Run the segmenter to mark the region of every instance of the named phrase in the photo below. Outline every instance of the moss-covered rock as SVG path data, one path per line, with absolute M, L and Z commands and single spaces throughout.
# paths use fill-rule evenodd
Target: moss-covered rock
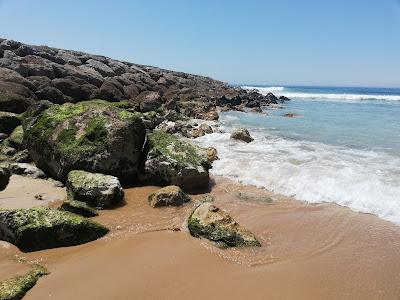
M 173 135 L 161 130 L 157 130 L 148 134 L 149 143 L 148 148 L 147 158 L 144 165 L 144 169 L 141 178 L 143 180 L 162 185 L 177 185 L 184 189 L 194 189 L 207 187 L 209 182 L 209 172 L 210 164 L 202 152 L 202 149 L 187 142 Z
M 64 211 L 68 211 L 75 214 L 80 215 L 84 217 L 93 217 L 98 216 L 98 214 L 96 210 L 84 202 L 74 200 L 70 200 L 62 203 L 62 205 L 57 209 Z
M 0 191 L 4 190 L 7 186 L 8 185 L 10 176 L 11 176 L 9 171 L 8 168 L 0 166 Z
M 60 247 L 78 245 L 95 240 L 105 235 L 109 231 L 106 227 L 82 217 L 72 213 L 44 207 L 37 208 L 10 210 L 0 210 L 0 239 L 7 241 L 15 245 L 22 251 L 27 252 Z
M 180 187 L 176 186 L 168 186 L 163 188 L 162 188 L 153 193 L 149 195 L 148 199 L 149 203 L 152 207 L 173 206 L 179 206 L 185 203 L 186 202 L 190 201 L 190 197 L 185 193 L 184 193 Z
M 117 103 L 111 103 L 100 100 L 93 100 L 74 104 L 68 103 L 61 105 L 53 105 L 31 118 L 27 117 L 23 122 L 27 147 L 36 165 L 53 178 L 64 181 L 71 170 L 83 170 L 113 175 L 124 181 L 131 181 L 136 177 L 140 161 L 140 157 L 145 139 L 145 128 L 142 121 L 138 115 L 119 108 Z
M 124 193 L 119 181 L 117 177 L 98 173 L 91 173 L 79 170 L 73 170 L 68 175 L 66 185 L 68 199 L 81 201 L 96 207 L 109 207 L 115 205 L 123 199 Z
M 39 278 L 48 274 L 49 273 L 46 268 L 38 264 L 34 264 L 31 270 L 25 274 L 0 282 L 0 300 L 18 300 L 22 299 L 25 295 L 37 282 Z
M 16 127 L 9 137 L 4 141 L 4 144 L 7 146 L 14 148 L 18 150 L 22 150 L 23 141 L 24 135 L 23 127 L 21 125 L 17 127 Z
M 4 133 L 8 135 L 12 133 L 15 128 L 20 125 L 21 125 L 21 119 L 19 115 L 13 113 L 0 111 L 0 133 Z
M 191 215 L 188 220 L 188 228 L 192 236 L 200 238 L 205 238 L 218 243 L 220 246 L 224 244 L 229 247 L 260 246 L 260 243 L 252 233 L 242 227 L 230 216 L 225 212 L 216 207 L 211 203 L 207 202 L 198 206 Z

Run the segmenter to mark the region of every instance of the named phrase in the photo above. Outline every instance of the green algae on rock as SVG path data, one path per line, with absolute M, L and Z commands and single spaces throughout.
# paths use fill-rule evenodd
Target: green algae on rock
M 78 245 L 95 240 L 105 235 L 109 230 L 105 227 L 88 219 L 79 216 L 72 213 L 44 207 L 36 207 L 38 208 L 9 210 L 0 210 L 0 239 L 7 241 L 17 246 L 21 251 L 28 252 L 60 247 Z
M 0 300 L 18 300 L 22 299 L 27 292 L 35 285 L 40 277 L 50 274 L 49 273 L 46 268 L 38 264 L 34 263 L 31 270 L 25 274 L 0 282 Z
M 119 181 L 117 177 L 98 173 L 92 173 L 80 170 L 74 170 L 69 172 L 66 183 L 67 194 L 69 200 L 76 200 L 84 202 L 92 206 L 99 207 L 109 207 L 115 205 L 123 199 L 124 193 Z
M 93 217 L 98 216 L 98 214 L 96 210 L 84 202 L 74 200 L 70 200 L 62 203 L 62 204 L 58 209 L 62 211 L 67 211 L 85 217 Z
M 21 150 L 23 142 L 24 134 L 23 128 L 21 125 L 17 127 L 14 130 L 6 140 L 5 138 L 4 144 L 7 146 L 14 148 L 18 150 Z
M 148 134 L 149 145 L 148 146 L 147 158 L 144 164 L 144 168 L 141 180 L 163 185 L 176 185 L 184 189 L 194 189 L 207 187 L 209 182 L 209 175 L 208 171 L 211 165 L 203 154 L 202 149 L 187 142 L 173 135 L 161 130 L 157 130 Z
M 138 115 L 119 108 L 117 104 L 99 100 L 91 100 L 74 104 L 68 103 L 61 105 L 52 105 L 33 118 L 23 121 L 27 146 L 32 157 L 37 166 L 50 176 L 56 179 L 64 181 L 71 170 L 85 170 L 113 175 L 124 181 L 132 181 L 137 174 L 140 161 L 140 156 L 145 139 L 145 128 L 142 121 Z
M 205 238 L 218 243 L 218 247 L 222 247 L 224 243 L 228 247 L 262 246 L 260 243 L 252 233 L 239 225 L 232 217 L 209 202 L 205 202 L 197 207 L 190 216 L 188 220 L 188 228 L 192 236 L 200 238 Z
M 186 202 L 190 201 L 190 197 L 185 193 L 184 193 L 180 187 L 176 186 L 169 186 L 162 188 L 149 195 L 148 199 L 149 203 L 152 207 L 171 206 L 179 206 L 185 203 Z

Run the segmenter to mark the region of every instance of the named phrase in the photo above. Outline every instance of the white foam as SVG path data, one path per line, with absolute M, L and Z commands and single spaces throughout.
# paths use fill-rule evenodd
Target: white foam
M 299 98 L 309 100 L 319 100 L 342 101 L 359 101 L 368 100 L 391 101 L 400 101 L 400 95 L 389 95 L 367 94 L 357 94 L 335 93 L 311 93 L 291 92 L 283 87 L 258 87 L 244 86 L 241 88 L 248 89 L 254 89 L 258 90 L 261 94 L 265 95 L 271 92 L 277 93 L 277 96 L 285 96 L 291 98 Z
M 251 133 L 255 139 L 253 143 L 247 144 L 230 140 L 229 133 L 215 133 L 196 139 L 201 146 L 212 146 L 217 148 L 220 159 L 214 162 L 211 174 L 224 176 L 242 183 L 263 187 L 275 192 L 312 203 L 331 202 L 348 207 L 355 211 L 371 213 L 400 225 L 400 158 L 384 153 L 378 153 L 370 151 L 354 150 L 312 142 L 291 140 L 269 135 L 258 129 L 252 129 Z M 230 133 L 230 127 L 224 127 Z

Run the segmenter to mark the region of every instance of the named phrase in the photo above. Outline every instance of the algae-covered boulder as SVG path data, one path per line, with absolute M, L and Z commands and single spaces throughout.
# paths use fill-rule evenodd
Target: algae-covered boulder
M 62 211 L 68 211 L 75 214 L 80 215 L 84 217 L 93 217 L 98 216 L 98 214 L 96 210 L 88 205 L 87 203 L 79 201 L 74 200 L 70 200 L 62 203 L 62 204 L 58 209 Z
M 20 126 L 16 127 L 9 137 L 4 141 L 5 145 L 16 149 L 22 150 L 23 141 L 24 135 L 23 128 L 20 124 Z
M 163 188 L 162 188 L 153 193 L 149 195 L 148 199 L 149 203 L 152 207 L 173 206 L 179 206 L 185 203 L 186 202 L 190 201 L 190 197 L 185 193 L 184 193 L 180 187 L 176 186 L 168 186 Z
M 19 115 L 10 112 L 6 112 L 0 111 L 0 133 L 4 133 L 8 135 L 13 132 L 14 129 L 21 124 L 21 120 Z
M 230 247 L 257 246 L 261 246 L 260 243 L 252 233 L 242 227 L 230 216 L 228 214 L 207 201 L 196 208 L 188 219 L 188 228 L 192 236 L 200 238 L 205 238 L 215 242 L 221 246 L 221 244 Z
M 2 167 L 0 165 L 0 191 L 4 190 L 7 186 L 9 182 L 10 174 L 8 168 Z
M 236 128 L 231 134 L 230 138 L 236 140 L 242 141 L 248 143 L 252 142 L 254 140 L 251 136 L 249 132 L 246 128 Z
M 144 125 L 138 115 L 119 108 L 117 103 L 110 103 L 100 100 L 94 100 L 74 104 L 68 103 L 61 105 L 53 105 L 33 118 L 33 122 L 28 119 L 23 122 L 27 147 L 36 165 L 51 177 L 64 181 L 71 170 L 83 170 L 113 175 L 124 181 L 132 181 L 137 174 L 140 161 L 140 157 L 146 134 Z
M 0 239 L 7 241 L 15 245 L 22 251 L 27 252 L 59 247 L 78 245 L 95 240 L 105 235 L 109 231 L 106 227 L 82 217 L 68 212 L 42 207 L 37 208 L 10 210 L 0 210 Z
M 114 205 L 121 201 L 125 195 L 117 177 L 98 173 L 91 173 L 79 170 L 69 172 L 66 184 L 68 199 L 81 201 L 96 207 L 109 207 Z
M 209 171 L 210 165 L 206 158 L 203 154 L 201 148 L 195 146 L 169 133 L 159 130 L 148 134 L 149 145 L 149 150 L 147 154 L 147 158 L 144 164 L 144 169 L 141 175 L 141 180 L 163 185 L 176 185 L 184 189 L 194 189 L 207 187 L 209 182 Z

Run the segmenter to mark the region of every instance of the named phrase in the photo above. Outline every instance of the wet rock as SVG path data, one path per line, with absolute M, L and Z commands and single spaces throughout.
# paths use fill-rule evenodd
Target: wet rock
M 209 182 L 209 175 L 208 170 L 211 166 L 202 153 L 201 148 L 195 146 L 171 134 L 158 130 L 148 134 L 149 144 L 149 148 L 143 170 L 139 178 L 143 181 L 163 185 L 176 185 L 184 189 L 197 189 L 207 187 Z
M 52 248 L 71 246 L 81 244 L 95 240 L 105 235 L 109 231 L 106 227 L 82 217 L 68 212 L 41 207 L 36 208 L 11 210 L 0 210 L 0 239 L 11 243 L 17 246 L 21 251 L 28 252 Z
M 113 103 L 97 100 L 72 104 L 54 105 L 47 109 L 37 116 L 27 116 L 23 123 L 27 147 L 36 165 L 51 177 L 64 182 L 70 170 L 83 170 L 113 175 L 124 181 L 132 182 L 135 178 L 139 167 L 141 154 L 146 132 L 143 123 L 138 115 L 119 108 L 117 103 Z
M 14 154 L 10 160 L 13 162 L 20 163 L 28 163 L 32 162 L 32 160 L 27 149 L 22 150 Z
M 190 216 L 188 220 L 188 228 L 192 236 L 199 238 L 205 238 L 218 243 L 222 243 L 228 247 L 260 246 L 262 245 L 252 233 L 241 226 L 229 215 L 224 211 L 215 206 L 212 203 L 206 202 L 197 207 Z
M 207 147 L 209 148 L 205 148 L 202 150 L 203 154 L 206 158 L 211 165 L 214 161 L 215 161 L 219 159 L 218 157 L 218 153 L 216 148 L 212 147 Z
M 9 137 L 4 141 L 4 144 L 7 146 L 14 148 L 18 150 L 22 150 L 23 146 L 23 139 L 24 135 L 23 128 L 20 124 L 20 126 L 16 127 Z
M 290 101 L 290 98 L 289 98 L 285 96 L 280 96 L 279 99 L 281 102 Z
M 8 169 L 4 167 L 0 167 L 0 191 L 4 190 L 7 186 L 9 182 L 9 179 L 11 175 Z
M 44 172 L 32 164 L 24 163 L 13 163 L 15 162 L 8 164 L 8 167 L 11 173 L 17 175 L 25 176 L 33 178 L 39 178 L 43 179 L 48 177 L 43 173 Z
M 8 135 L 12 133 L 16 127 L 18 127 L 21 123 L 21 119 L 19 115 L 13 113 L 0 111 L 0 133 L 4 133 Z
M 78 170 L 69 172 L 66 184 L 67 194 L 69 200 L 76 200 L 84 202 L 92 206 L 99 207 L 108 207 L 113 206 L 122 201 L 124 194 L 123 190 L 117 177 L 96 173 L 91 173 Z
M 300 115 L 296 113 L 293 113 L 289 112 L 291 113 L 286 113 L 282 116 L 289 118 L 293 118 L 300 117 Z
M 248 143 L 252 142 L 254 140 L 250 135 L 249 131 L 247 129 L 243 128 L 237 128 L 239 129 L 235 129 L 231 134 L 230 138 L 236 140 L 242 141 Z
M 62 204 L 58 209 L 62 211 L 67 211 L 85 217 L 93 217 L 98 216 L 98 214 L 96 210 L 84 202 L 73 200 L 69 200 L 71 201 L 66 201 L 62 203 Z
M 152 207 L 173 206 L 179 206 L 185 203 L 186 202 L 190 201 L 190 198 L 187 194 L 183 192 L 181 188 L 177 186 L 167 186 L 149 195 L 148 199 L 149 203 Z

